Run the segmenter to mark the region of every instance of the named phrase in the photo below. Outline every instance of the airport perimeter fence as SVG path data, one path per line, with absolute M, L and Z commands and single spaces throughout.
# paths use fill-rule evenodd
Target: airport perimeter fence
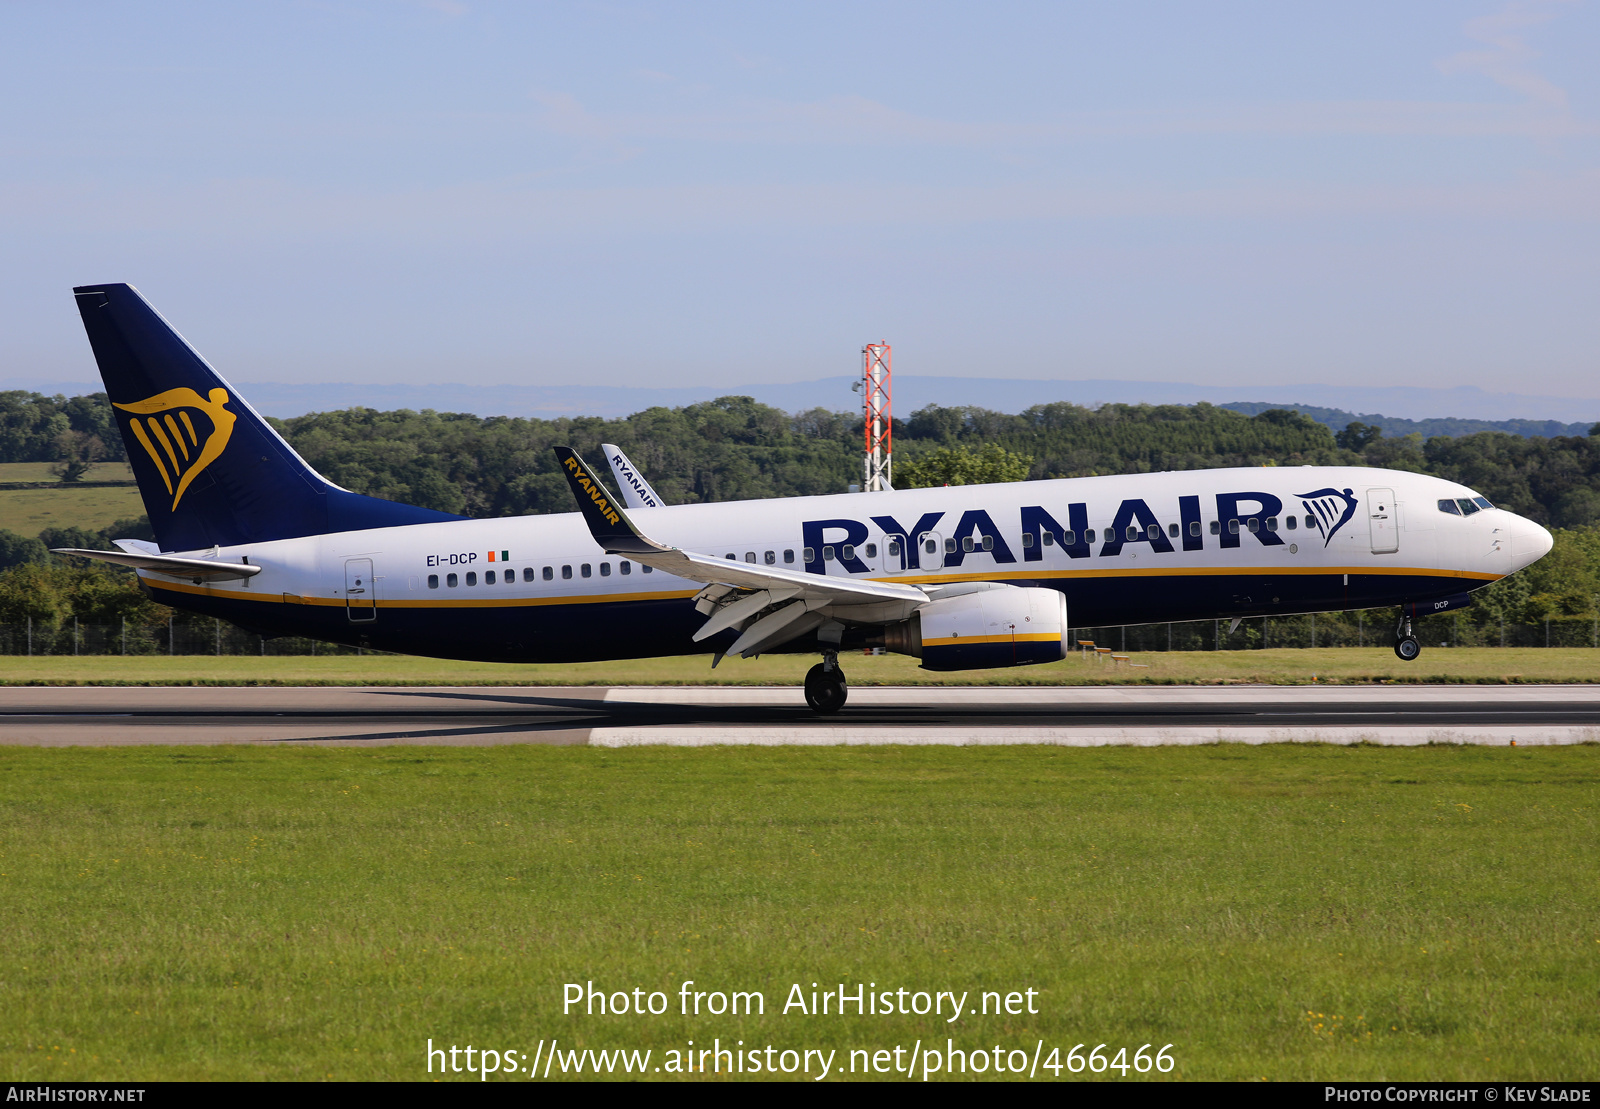
M 380 652 L 298 637 L 266 638 L 215 619 L 147 624 L 87 624 L 73 620 L 0 624 L 0 655 L 22 656 L 97 655 L 240 655 L 283 656 L 348 655 Z M 1070 629 L 1068 641 L 1074 648 L 1081 639 L 1120 652 L 1200 651 L 1320 647 L 1389 647 L 1394 643 L 1395 609 L 1332 614 L 1246 618 L 1231 630 L 1229 620 L 1217 620 Z M 1475 620 L 1471 611 L 1416 619 L 1412 629 L 1424 647 L 1600 647 L 1600 616 L 1555 617 L 1535 625 Z
M 1395 608 L 1326 614 L 1243 618 L 1234 629 L 1230 620 L 1219 620 L 1070 629 L 1069 644 L 1087 641 L 1121 652 L 1193 651 L 1325 647 L 1393 647 L 1398 614 Z M 1600 647 L 1600 615 L 1554 617 L 1538 623 L 1513 623 L 1480 619 L 1469 610 L 1416 619 L 1412 624 L 1413 633 L 1424 647 Z
M 251 633 L 220 620 L 206 619 L 199 621 L 172 621 L 156 624 L 122 622 L 118 624 L 89 624 L 73 620 L 0 624 L 0 655 L 23 656 L 99 655 L 246 655 L 279 656 L 345 655 L 383 653 L 301 637 L 272 638 Z

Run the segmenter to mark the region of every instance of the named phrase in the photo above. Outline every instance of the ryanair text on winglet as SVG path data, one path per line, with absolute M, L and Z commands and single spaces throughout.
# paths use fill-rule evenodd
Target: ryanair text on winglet
M 600 486 L 589 477 L 574 457 L 569 456 L 565 460 L 565 464 L 574 475 L 576 482 L 586 490 L 595 504 L 609 523 L 616 524 L 620 523 L 620 516 L 611 506 L 608 499 L 602 494 Z

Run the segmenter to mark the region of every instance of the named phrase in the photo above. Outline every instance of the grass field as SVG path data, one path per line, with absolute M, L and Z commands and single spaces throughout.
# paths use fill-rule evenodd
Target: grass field
M 0 684 L 149 684 L 400 685 L 501 684 L 560 685 L 698 684 L 797 685 L 816 655 L 771 655 L 752 660 L 726 660 L 713 672 L 708 655 L 596 663 L 532 665 L 457 662 L 408 656 L 367 654 L 327 656 L 0 656 Z M 1521 649 L 1472 648 L 1428 649 L 1418 661 L 1405 664 L 1384 648 L 1320 648 L 1136 654 L 1132 659 L 1143 666 L 1082 661 L 1077 655 L 1056 665 L 939 674 L 921 670 L 915 659 L 902 656 L 842 655 L 841 663 L 852 685 L 1066 685 L 1112 683 L 1203 684 L 1234 682 L 1285 684 L 1312 683 L 1422 682 L 1431 683 L 1587 682 L 1600 681 L 1600 651 L 1582 648 Z
M 1199 748 L 597 749 L 526 746 L 471 749 L 0 749 L 0 1068 L 9 1079 L 425 1079 L 425 1041 L 527 1051 L 553 1036 L 569 1048 L 683 1049 L 687 1040 L 840 1050 L 935 1044 L 1024 1050 L 1170 1043 L 1181 1079 L 1600 1078 L 1600 885 L 1595 879 L 1600 752 L 1593 748 L 1217 747 Z M 887 990 L 1040 991 L 1037 1016 L 780 1016 L 790 987 L 866 982 Z M 563 983 L 592 981 L 605 990 L 662 990 L 673 1007 L 661 1017 L 561 1015 Z M 762 990 L 765 1017 L 676 1016 L 682 980 L 703 991 Z
M 20 489 L 0 490 L 0 528 L 26 536 L 36 536 L 43 528 L 76 526 L 92 530 L 108 526 L 119 519 L 137 517 L 144 514 L 144 507 L 136 487 L 86 488 L 65 485 L 58 489 Z
M 20 463 L 0 463 L 0 483 L 19 482 L 43 482 L 60 480 L 51 470 L 53 463 L 45 462 L 24 462 Z M 95 464 L 89 472 L 85 474 L 83 480 L 96 482 L 113 481 L 134 481 L 131 465 L 125 462 L 104 462 Z

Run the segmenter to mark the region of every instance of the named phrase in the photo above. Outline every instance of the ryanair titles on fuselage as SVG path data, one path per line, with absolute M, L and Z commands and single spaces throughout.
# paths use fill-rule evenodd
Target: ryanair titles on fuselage
M 1023 562 L 1043 561 L 1046 546 L 1057 546 L 1070 558 L 1114 557 L 1130 544 L 1147 544 L 1153 553 L 1173 553 L 1175 540 L 1184 552 L 1204 549 L 1208 535 L 1216 535 L 1217 547 L 1239 548 L 1247 534 L 1264 546 L 1280 546 L 1289 541 L 1281 532 L 1284 503 L 1280 497 L 1258 490 L 1214 494 L 1214 515 L 1202 516 L 1200 495 L 1178 496 L 1176 515 L 1162 519 L 1143 498 L 1124 498 L 1098 541 L 1089 524 L 1088 502 L 1068 502 L 1064 522 L 1038 504 L 1020 508 L 1021 552 Z M 868 517 L 885 535 L 905 539 L 905 568 L 919 569 L 925 553 L 932 553 L 934 566 L 959 567 L 967 554 L 983 553 L 1000 565 L 1019 561 L 987 509 L 966 509 L 948 532 L 939 529 L 951 512 L 934 511 L 903 519 L 885 514 Z M 836 553 L 842 568 L 855 574 L 871 571 L 854 552 L 865 543 L 872 531 L 864 521 L 842 518 L 803 521 L 802 530 L 808 572 L 825 573 L 826 554 Z M 1321 539 L 1324 546 L 1353 518 L 1358 502 L 1350 489 L 1322 488 L 1298 495 L 1311 535 Z M 940 551 L 926 552 L 920 540 L 933 532 L 948 540 Z

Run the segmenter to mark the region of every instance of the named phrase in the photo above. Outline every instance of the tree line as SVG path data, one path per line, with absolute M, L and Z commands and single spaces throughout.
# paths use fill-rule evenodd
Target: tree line
M 1338 433 L 1309 415 L 1279 408 L 1248 414 L 1212 405 L 1105 405 L 1094 409 L 1058 402 L 1007 415 L 979 407 L 925 407 L 893 423 L 898 486 L 952 484 L 1240 466 L 1367 465 L 1428 473 L 1462 482 L 1501 506 L 1557 529 L 1557 550 L 1533 568 L 1485 592 L 1477 611 L 1521 622 L 1593 613 L 1600 580 L 1600 442 L 1594 435 L 1541 437 L 1487 431 L 1454 437 L 1388 436 L 1377 426 L 1354 422 Z M 461 413 L 356 408 L 270 421 L 296 450 L 327 478 L 358 492 L 475 517 L 572 511 L 571 496 L 550 447 L 569 444 L 597 463 L 603 441 L 621 445 L 669 504 L 839 493 L 861 479 L 861 417 L 818 409 L 792 415 L 745 397 L 727 397 L 679 408 L 652 408 L 620 419 L 480 417 Z M 0 392 L 0 461 L 60 461 L 97 439 L 104 458 L 126 457 L 104 394 L 70 398 Z M 138 518 L 97 532 L 62 527 L 35 538 L 0 532 L 0 566 L 48 566 L 47 546 L 109 547 L 112 538 L 150 538 L 148 522 Z M 29 587 L 48 597 L 32 610 L 89 618 L 99 604 L 80 576 L 69 586 L 31 577 Z M 22 611 L 15 593 L 0 590 L 0 622 Z

